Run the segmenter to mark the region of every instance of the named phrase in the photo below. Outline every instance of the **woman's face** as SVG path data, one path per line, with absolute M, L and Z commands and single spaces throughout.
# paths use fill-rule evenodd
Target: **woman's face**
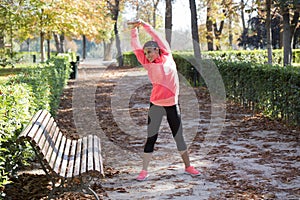
M 159 49 L 157 48 L 151 47 L 148 47 L 144 48 L 144 53 L 146 57 L 149 61 L 149 62 L 153 62 L 155 59 L 159 57 Z

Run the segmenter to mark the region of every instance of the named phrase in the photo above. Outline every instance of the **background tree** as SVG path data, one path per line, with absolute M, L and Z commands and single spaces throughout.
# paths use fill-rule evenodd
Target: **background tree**
M 207 45 L 208 51 L 212 51 L 214 50 L 213 47 L 214 43 L 213 38 L 213 21 L 212 14 L 213 16 L 212 5 L 212 0 L 208 0 L 207 3 L 207 9 L 206 24 L 206 28 L 207 34 L 206 32 Z
M 153 8 L 152 19 L 153 17 L 153 27 L 156 28 L 157 20 L 156 21 L 157 13 L 158 5 L 160 1 L 161 0 L 152 0 Z
M 116 43 L 117 52 L 117 56 L 118 66 L 123 66 L 123 57 L 122 53 L 120 40 L 118 28 L 118 20 L 120 9 L 120 0 L 115 0 L 113 5 L 110 1 L 107 1 L 108 4 L 110 8 L 112 16 L 112 18 L 114 21 L 114 31 Z
M 249 19 L 247 23 L 248 25 L 246 29 L 247 31 L 242 33 L 242 35 L 240 36 L 238 45 L 243 47 L 244 48 L 248 48 L 252 49 L 254 48 L 259 49 L 263 49 L 267 48 L 267 27 L 266 23 L 267 23 L 266 19 L 267 15 L 265 7 L 267 6 L 258 4 L 257 16 L 255 16 Z M 270 41 L 272 45 L 273 48 L 279 48 L 280 46 L 280 36 L 281 22 L 280 18 L 274 9 L 273 8 L 272 15 L 270 10 L 270 20 L 271 36 Z
M 225 0 L 222 0 L 221 4 L 222 8 L 221 7 L 222 12 L 220 13 L 219 14 L 219 19 L 220 17 L 219 24 L 220 24 L 218 27 L 218 24 L 217 19 L 214 19 L 213 28 L 214 32 L 214 36 L 216 40 L 216 50 L 221 50 L 220 42 L 220 38 L 224 27 L 224 21 L 226 17 L 226 10 L 225 8 L 227 4 L 226 4 Z
M 108 10 L 107 3 L 105 0 L 100 0 L 96 1 L 92 0 L 79 1 L 74 5 L 74 0 L 64 0 L 64 6 L 60 5 L 55 7 L 62 8 L 61 12 L 68 12 L 63 19 L 70 19 L 58 23 L 61 25 L 58 29 L 58 33 L 60 33 L 60 38 L 64 38 L 64 35 L 70 38 L 82 38 L 83 44 L 83 58 L 85 58 L 86 51 L 84 47 L 86 46 L 87 40 L 92 41 L 99 43 L 104 40 L 108 40 L 111 36 L 112 24 L 112 20 L 110 10 Z M 69 24 L 65 24 L 66 21 Z M 59 41 L 63 42 L 62 40 Z
M 271 29 L 271 0 L 266 0 L 266 26 L 267 42 L 268 59 L 268 64 L 272 65 L 272 41 L 271 32 L 272 34 Z
M 283 61 L 284 66 L 289 65 L 292 63 L 292 43 L 294 35 L 295 35 L 296 29 L 298 25 L 299 19 L 300 1 L 296 0 L 278 0 L 277 5 L 280 9 L 280 13 L 282 17 L 283 21 L 282 23 L 283 29 L 283 48 L 284 56 Z M 291 20 L 291 16 L 292 14 L 292 18 Z
M 207 49 L 213 52 L 215 44 L 215 50 L 221 50 L 222 42 L 224 45 L 224 40 L 227 40 L 228 46 L 233 47 L 233 38 L 235 33 L 234 26 L 237 21 L 239 17 L 236 12 L 239 10 L 239 5 L 232 0 L 206 0 L 201 3 L 201 7 L 206 7 L 206 29 L 205 36 L 206 34 Z M 224 34 L 229 33 L 226 35 Z
M 157 28 L 162 26 L 163 22 L 161 13 L 158 11 L 160 0 L 150 0 L 146 1 L 138 0 L 120 0 L 116 1 L 106 0 L 77 0 L 75 5 L 73 0 L 56 1 L 50 0 L 0 0 L 0 46 L 3 49 L 5 43 L 12 43 L 11 52 L 14 47 L 18 47 L 18 44 L 26 40 L 28 45 L 33 37 L 35 42 L 39 36 L 41 57 L 45 57 L 44 50 L 48 49 L 48 58 L 52 47 L 50 41 L 54 41 L 56 52 L 65 52 L 65 48 L 70 40 L 75 40 L 86 41 L 87 46 L 91 43 L 96 44 L 102 42 L 104 47 L 110 52 L 111 46 L 111 42 L 116 36 L 116 44 L 118 52 L 118 58 L 122 55 L 121 50 L 118 44 L 118 26 L 122 25 L 122 16 L 120 12 L 125 4 L 132 9 L 137 16 L 148 22 Z M 263 49 L 267 48 L 267 44 L 271 43 L 273 48 L 284 47 L 285 65 L 291 63 L 292 56 L 292 49 L 299 45 L 299 0 L 273 0 L 270 14 L 271 20 L 271 42 L 269 42 L 266 26 L 266 11 L 265 6 L 261 6 L 262 0 L 223 0 L 201 0 L 202 5 L 198 7 L 198 14 L 205 12 L 203 9 L 207 10 L 207 20 L 198 26 L 197 13 L 197 8 L 193 14 L 192 27 L 197 23 L 198 29 L 198 37 L 194 31 L 192 31 L 193 42 L 197 40 L 207 44 L 209 50 L 218 49 L 221 47 L 235 48 L 237 34 L 241 35 L 239 45 L 244 48 L 259 48 Z M 170 7 L 172 0 L 166 0 L 166 11 L 164 27 L 168 30 L 172 30 L 172 24 L 171 15 L 167 13 L 172 10 Z M 171 41 L 171 35 L 167 33 L 166 37 L 168 41 Z M 242 22 L 242 27 L 237 21 L 237 15 Z M 285 27 L 282 29 L 285 34 L 280 34 L 280 27 Z M 190 8 L 193 6 L 190 1 Z M 286 34 L 288 29 L 290 34 Z
M 1 0 L 1 19 L 0 24 L 1 32 L 7 37 L 11 31 L 20 42 L 38 35 L 40 36 L 40 49 L 42 61 L 44 60 L 44 39 L 51 40 L 51 35 L 55 35 L 54 39 L 56 42 L 57 52 L 64 52 L 63 47 L 65 37 L 80 37 L 83 33 L 89 38 L 102 38 L 107 36 L 107 34 L 98 34 L 105 32 L 109 29 L 111 29 L 106 1 L 102 0 L 97 1 L 89 0 L 84 1 L 82 0 L 76 1 L 76 5 L 72 0 L 59 1 L 45 0 L 18 1 L 9 0 Z M 3 26 L 2 27 L 4 19 L 8 19 L 9 16 L 14 23 L 10 32 L 7 25 Z M 48 52 L 51 50 L 48 47 Z
M 241 0 L 240 5 L 241 18 L 243 30 L 242 33 L 242 38 L 243 42 L 245 39 L 244 37 L 248 34 L 247 31 L 248 33 L 248 28 L 246 28 L 245 11 L 244 13 L 246 2 L 245 4 L 244 0 Z M 242 43 L 243 47 L 243 49 L 246 49 L 246 43 Z
M 126 0 L 125 2 L 127 9 L 132 10 L 134 11 L 136 15 L 135 18 L 140 18 L 152 25 L 155 29 L 156 28 L 161 25 L 160 24 L 161 16 L 158 11 L 158 6 L 161 1 L 162 0 L 150 0 L 146 1 L 142 0 Z
M 192 37 L 193 43 L 194 55 L 196 59 L 201 59 L 201 53 L 199 41 L 198 25 L 197 10 L 195 0 L 189 0 L 191 15 L 191 27 Z
M 14 44 L 14 39 L 21 41 L 24 40 L 29 37 L 29 31 L 31 31 L 30 26 L 26 26 L 27 24 L 31 24 L 33 22 L 27 19 L 31 11 L 31 7 L 25 2 L 21 1 L 5 0 L 1 0 L 0 3 L 0 49 L 4 49 L 5 42 L 9 43 L 11 46 L 10 50 L 10 54 L 11 58 L 13 56 Z M 25 10 L 25 12 L 22 11 Z M 6 37 L 6 42 L 5 40 Z
M 172 31 L 172 0 L 166 0 L 165 18 L 165 35 L 166 39 L 169 44 L 170 45 L 171 45 Z

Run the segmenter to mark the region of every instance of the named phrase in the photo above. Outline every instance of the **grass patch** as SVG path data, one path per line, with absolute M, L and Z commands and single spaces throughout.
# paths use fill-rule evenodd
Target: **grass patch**
M 20 73 L 26 69 L 29 68 L 33 68 L 37 66 L 37 64 L 15 64 L 17 65 L 13 68 L 10 67 L 0 68 L 0 84 L 4 84 L 9 78 L 16 75 Z

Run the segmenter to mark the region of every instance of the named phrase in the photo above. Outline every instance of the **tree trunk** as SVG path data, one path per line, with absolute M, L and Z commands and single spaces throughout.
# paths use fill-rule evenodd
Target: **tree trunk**
M 300 28 L 299 28 L 297 29 L 296 29 L 294 37 L 293 44 L 292 48 L 294 49 L 298 48 L 296 47 L 300 45 Z
M 2 30 L 0 33 L 0 49 L 4 48 L 4 44 L 5 46 L 4 41 L 4 34 Z
M 210 0 L 208 0 L 207 9 L 207 18 L 206 22 L 207 34 L 206 38 L 207 40 L 207 45 L 208 51 L 213 51 L 213 23 L 211 17 L 212 14 L 211 13 Z
M 298 24 L 299 20 L 299 18 L 300 12 L 299 14 L 300 8 L 300 1 L 299 3 L 299 9 L 296 9 L 294 13 L 293 18 L 291 22 L 291 36 L 290 40 L 292 44 L 291 43 L 292 48 L 296 48 L 295 44 L 297 40 L 296 40 L 297 38 L 295 37 Z
M 10 29 L 10 57 L 12 60 L 13 56 L 13 47 L 14 49 L 13 40 L 13 28 L 11 24 Z
M 138 0 L 137 0 L 136 9 L 136 19 L 139 19 L 140 17 L 139 4 Z
M 104 56 L 103 60 L 106 61 L 111 61 L 112 59 L 112 51 L 111 53 L 113 42 L 113 38 L 111 38 L 109 42 L 103 42 L 104 46 Z
M 232 15 L 229 15 L 229 22 L 228 29 L 229 33 L 228 37 L 229 39 L 228 38 L 230 48 L 233 49 L 233 40 L 232 25 Z
M 82 54 L 83 60 L 86 59 L 86 36 L 84 35 L 82 35 L 82 46 L 83 44 L 82 50 Z
M 30 50 L 30 40 L 29 37 L 26 41 L 26 45 L 27 45 L 26 51 L 30 52 L 31 48 Z
M 153 27 L 156 28 L 156 13 L 158 5 L 158 4 L 160 0 L 155 0 L 157 1 L 153 0 L 153 6 L 154 4 L 153 11 L 152 16 L 153 14 L 152 18 L 153 16 Z
M 272 65 L 272 45 L 271 28 L 271 0 L 266 0 L 266 9 L 267 13 L 266 18 L 266 23 L 267 39 L 267 44 L 268 60 L 268 64 L 271 65 Z
M 123 66 L 123 57 L 121 49 L 121 45 L 118 31 L 118 20 L 119 10 L 119 6 L 120 0 L 115 0 L 114 10 L 113 14 L 114 12 L 113 19 L 115 20 L 114 29 L 115 37 L 116 41 L 117 55 L 118 66 Z
M 171 46 L 172 30 L 172 4 L 171 0 L 166 0 L 166 4 L 165 17 L 165 35 L 166 39 L 170 46 Z
M 60 34 L 60 35 L 56 33 L 53 33 L 54 41 L 55 41 L 55 45 L 57 53 L 63 53 L 65 52 L 64 45 L 64 41 L 65 39 L 64 34 Z
M 291 35 L 290 18 L 289 9 L 285 7 L 283 9 L 282 7 L 283 25 L 283 47 L 284 57 L 283 61 L 284 66 L 291 64 L 292 51 L 291 48 Z
M 47 59 L 50 59 L 51 55 L 49 54 L 51 54 L 50 47 L 50 39 L 47 39 Z
M 59 40 L 60 42 L 60 52 L 58 53 L 64 53 L 65 51 L 65 47 L 64 46 L 65 38 L 64 33 L 60 34 Z
M 216 50 L 221 50 L 220 39 L 224 26 L 224 19 L 220 22 L 220 26 L 219 29 L 216 21 L 213 25 L 214 29 L 215 40 L 216 39 L 217 41 L 216 46 Z M 224 7 L 223 10 L 224 11 L 222 11 L 225 17 L 226 17 L 226 12 Z M 222 5 L 223 7 L 225 2 L 223 0 Z
M 283 47 L 283 19 L 281 15 L 280 20 L 280 38 L 279 45 L 279 49 L 282 49 Z
M 227 3 L 230 3 L 229 7 L 227 8 L 229 8 L 228 19 L 229 20 L 228 25 L 229 23 L 228 27 L 229 31 L 228 29 L 228 38 L 230 49 L 231 49 L 235 48 L 233 46 L 233 33 L 232 29 L 233 17 L 233 12 L 235 11 L 232 6 L 233 6 L 233 0 L 231 0 Z
M 220 42 L 220 36 L 221 36 L 224 25 L 224 20 L 222 20 L 220 24 L 220 26 L 218 29 L 217 24 L 218 23 L 215 23 L 213 24 L 214 30 L 215 39 L 219 42 Z M 221 48 L 220 43 L 216 44 L 216 50 L 220 50 Z
M 59 35 L 53 32 L 53 36 L 55 43 L 55 45 L 57 53 L 61 52 L 60 51 L 59 37 Z
M 44 37 L 45 33 L 41 31 L 40 34 L 40 50 L 41 58 L 41 62 L 44 62 L 45 58 L 45 54 L 44 41 Z
M 248 30 L 246 27 L 244 12 L 245 5 L 244 0 L 241 0 L 241 17 L 242 21 L 243 33 L 242 31 L 243 35 L 246 35 L 247 34 L 247 30 Z M 244 42 L 243 42 L 243 48 L 245 51 L 246 47 L 246 43 Z
M 197 12 L 195 0 L 189 0 L 190 7 L 191 13 L 191 21 L 192 37 L 193 43 L 194 55 L 196 59 L 201 59 L 201 54 L 199 40 L 198 26 L 197 19 Z
M 117 26 L 117 22 L 116 20 L 114 27 L 114 31 L 116 39 L 117 56 L 118 66 L 120 66 L 118 67 L 123 66 L 123 56 L 122 54 L 120 40 Z

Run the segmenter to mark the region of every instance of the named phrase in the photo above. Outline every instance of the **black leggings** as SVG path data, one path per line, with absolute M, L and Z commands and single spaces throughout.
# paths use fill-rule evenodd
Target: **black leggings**
M 148 135 L 144 150 L 145 153 L 149 153 L 153 152 L 155 143 L 158 137 L 158 132 L 162 121 L 162 117 L 165 115 L 167 116 L 167 120 L 171 130 L 177 146 L 178 151 L 183 151 L 187 149 L 187 147 L 183 137 L 183 135 L 181 119 L 179 107 L 178 105 L 170 106 L 158 106 L 151 103 L 150 102 L 150 107 L 148 113 L 148 122 L 147 131 Z

